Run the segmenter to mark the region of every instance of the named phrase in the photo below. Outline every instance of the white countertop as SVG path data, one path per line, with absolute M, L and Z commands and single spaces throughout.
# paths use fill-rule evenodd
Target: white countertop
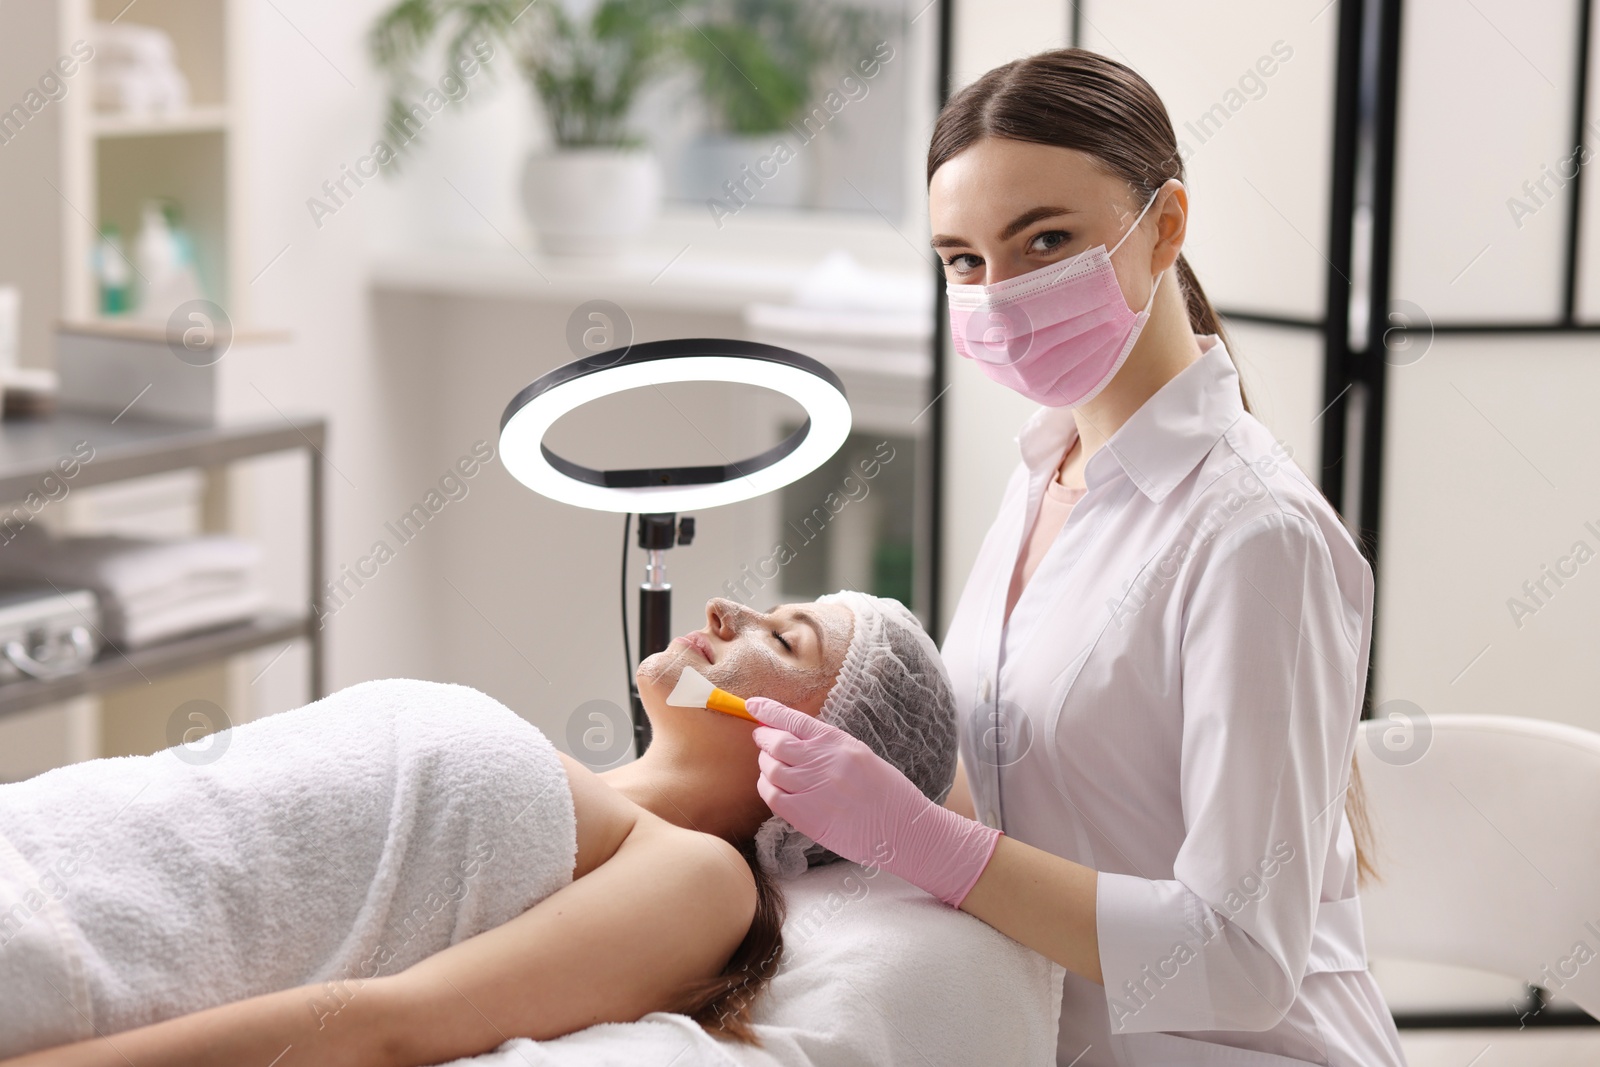
M 806 275 L 836 248 L 850 252 L 881 290 L 877 295 L 859 278 L 849 280 L 857 293 L 857 312 L 865 306 L 891 313 L 930 309 L 935 279 L 930 251 L 925 264 L 899 234 L 862 222 L 847 228 L 818 222 L 805 231 L 792 222 L 749 227 L 734 240 L 725 234 L 709 234 L 699 222 L 669 217 L 647 238 L 610 257 L 557 257 L 502 241 L 493 244 L 387 249 L 375 252 L 369 267 L 372 285 L 381 289 L 477 297 L 570 301 L 601 298 L 626 306 L 741 313 L 751 304 L 789 304 Z
M 751 303 L 786 302 L 812 264 L 697 257 L 694 249 L 647 249 L 629 252 L 610 260 L 554 257 L 502 248 L 436 248 L 388 252 L 375 259 L 370 268 L 371 281 L 378 288 L 466 296 L 570 301 L 601 297 L 630 307 L 649 306 L 738 313 Z

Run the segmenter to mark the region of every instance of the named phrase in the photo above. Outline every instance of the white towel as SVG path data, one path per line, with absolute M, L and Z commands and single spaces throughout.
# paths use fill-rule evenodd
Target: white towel
M 104 615 L 105 633 L 118 649 L 126 650 L 140 648 L 199 630 L 235 623 L 256 616 L 268 605 L 265 590 L 255 585 L 242 585 L 237 588 L 214 590 L 157 608 L 133 611 L 114 605 Z
M 86 585 L 118 599 L 136 602 L 142 595 L 159 594 L 169 585 L 207 575 L 236 575 L 253 573 L 260 563 L 260 547 L 252 542 L 223 534 L 176 538 L 154 538 L 113 535 L 51 536 L 39 527 L 29 526 L 0 548 L 0 568 L 43 568 L 64 580 Z
M 555 748 L 537 728 L 488 696 L 467 687 L 409 680 L 361 683 L 298 709 L 235 727 L 183 749 L 74 764 L 0 790 L 0 1057 L 125 1029 L 278 989 L 324 982 L 319 1010 L 334 1012 L 364 978 L 394 973 L 446 947 L 508 921 L 570 882 L 578 850 L 571 790 Z
M 96 104 L 100 109 L 141 114 L 175 113 L 187 108 L 190 97 L 189 81 L 176 62 L 176 49 L 170 35 L 157 27 L 132 23 L 97 22 L 90 24 L 95 51 Z
M 712 1037 L 685 1015 L 652 1012 L 637 1022 L 600 1024 L 551 1041 L 511 1040 L 492 1053 L 451 1062 L 450 1067 L 639 1067 L 916 1067 L 993 1064 L 1049 1066 L 1055 1064 L 1059 1014 L 1065 969 L 969 915 L 948 907 L 893 875 L 839 862 L 810 870 L 786 884 L 785 950 L 778 973 L 754 1011 L 754 1028 L 766 1045 L 762 1049 Z
M 29 527 L 0 547 L 0 577 L 47 580 L 59 587 L 79 586 L 91 589 L 100 600 L 105 637 L 115 647 L 136 648 L 181 634 L 249 618 L 265 607 L 266 599 L 260 580 L 261 551 L 257 544 L 230 536 L 214 535 L 166 539 L 105 535 L 54 537 L 37 527 Z

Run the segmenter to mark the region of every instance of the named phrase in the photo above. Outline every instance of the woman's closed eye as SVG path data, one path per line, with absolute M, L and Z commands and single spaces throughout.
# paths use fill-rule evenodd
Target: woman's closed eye
M 787 653 L 793 654 L 793 648 L 790 642 L 783 636 L 781 631 L 775 630 L 771 632 Z

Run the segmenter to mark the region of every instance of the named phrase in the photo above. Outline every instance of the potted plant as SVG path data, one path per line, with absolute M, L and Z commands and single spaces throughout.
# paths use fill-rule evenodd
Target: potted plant
M 884 30 L 884 19 L 875 13 L 830 0 L 700 0 L 692 6 L 694 26 L 670 26 L 671 47 L 696 75 L 699 93 L 708 108 L 709 127 L 686 153 L 682 180 L 693 197 L 723 197 L 725 181 L 738 180 L 747 166 L 764 180 L 754 200 L 765 207 L 795 207 L 807 200 L 811 167 L 806 145 L 826 120 L 813 117 L 831 86 L 820 83 L 819 76 L 830 63 L 849 63 L 871 55 L 871 41 Z
M 466 70 L 489 51 L 505 50 L 543 104 L 554 146 L 531 153 L 522 178 L 523 201 L 544 250 L 561 255 L 606 252 L 647 229 L 660 210 L 663 184 L 660 162 L 629 125 L 629 113 L 641 87 L 664 71 L 672 60 L 663 21 L 674 10 L 653 0 L 599 0 L 580 18 L 553 0 L 401 0 L 377 19 L 369 34 L 369 51 L 375 63 L 390 79 L 390 127 L 415 109 L 408 101 L 425 82 L 418 71 L 426 54 L 443 43 L 446 76 Z

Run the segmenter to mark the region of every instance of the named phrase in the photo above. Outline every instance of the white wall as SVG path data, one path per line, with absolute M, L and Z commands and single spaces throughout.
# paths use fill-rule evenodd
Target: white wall
M 23 293 L 19 361 L 26 366 L 49 366 L 52 359 L 55 312 L 60 303 L 60 218 L 66 208 L 51 183 L 60 184 L 60 167 L 62 102 L 47 103 L 14 134 L 8 123 L 0 151 L 0 285 L 17 285 Z M 23 104 L 30 91 L 37 92 L 39 79 L 58 57 L 58 15 L 55 0 L 6 0 L 0 6 L 0 113 Z M 90 89 L 88 71 L 81 71 L 65 81 L 68 97 L 84 96 Z
M 369 152 L 382 123 L 382 86 L 363 52 L 366 28 L 385 4 L 375 0 L 333 5 L 298 0 L 240 5 L 240 75 L 244 208 L 237 223 L 250 278 L 247 303 L 255 324 L 290 329 L 294 340 L 254 384 L 283 411 L 317 411 L 330 418 L 327 568 L 334 578 L 342 565 L 354 565 L 385 532 L 384 523 L 410 508 L 471 442 L 436 442 L 429 392 L 415 377 L 384 361 L 374 343 L 373 311 L 367 285 L 369 227 L 375 219 L 421 232 L 449 227 L 449 220 L 395 209 L 406 198 L 403 186 L 372 180 L 319 227 L 307 206 L 308 198 L 325 196 L 321 186 Z M 330 690 L 370 678 L 399 675 L 432 677 L 439 671 L 439 644 L 428 609 L 433 589 L 419 552 L 403 550 L 328 620 Z M 280 682 L 276 703 L 293 704 L 299 660 L 287 657 L 262 682 Z M 292 475 L 263 481 L 258 509 L 265 513 Z M 439 119 L 434 132 L 449 131 L 449 121 Z

